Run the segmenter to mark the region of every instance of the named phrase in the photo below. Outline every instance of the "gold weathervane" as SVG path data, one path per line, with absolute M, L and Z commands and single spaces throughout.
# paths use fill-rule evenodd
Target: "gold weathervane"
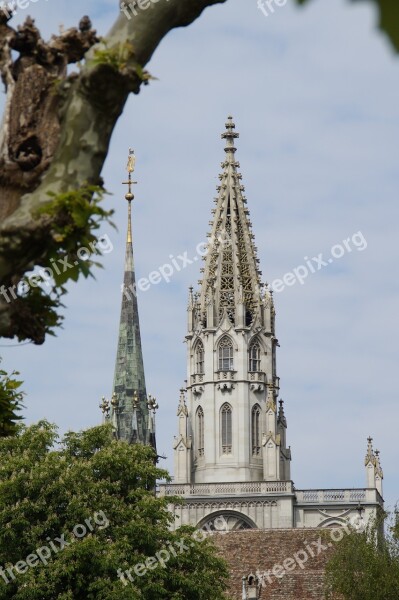
M 136 181 L 132 181 L 132 174 L 135 170 L 136 158 L 133 149 L 129 148 L 128 162 L 126 167 L 128 172 L 128 181 L 123 182 L 124 185 L 128 185 L 128 192 L 125 196 L 126 200 L 130 203 L 134 199 L 134 195 L 132 192 L 132 185 L 137 183 Z
M 134 154 L 134 150 L 130 149 L 129 150 L 129 154 L 127 167 L 127 171 L 130 173 L 134 172 L 135 168 L 136 158 Z
M 134 198 L 134 194 L 132 192 L 132 185 L 137 183 L 136 181 L 132 181 L 132 174 L 135 168 L 136 158 L 133 149 L 129 148 L 128 162 L 127 165 L 128 177 L 128 181 L 123 182 L 124 185 L 128 185 L 128 192 L 126 193 L 125 198 L 128 202 L 128 222 L 127 243 L 132 244 L 132 237 L 131 214 L 131 204 Z

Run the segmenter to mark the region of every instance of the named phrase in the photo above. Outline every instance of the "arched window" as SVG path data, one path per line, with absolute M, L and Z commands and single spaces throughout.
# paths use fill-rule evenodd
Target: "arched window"
M 225 403 L 221 409 L 221 436 L 222 454 L 228 455 L 232 453 L 232 409 L 229 403 Z
M 196 433 L 197 443 L 197 451 L 199 457 L 204 457 L 204 413 L 202 407 L 198 407 L 196 415 L 197 429 Z
M 258 342 L 254 342 L 250 345 L 249 352 L 249 371 L 251 372 L 255 372 L 260 371 L 260 347 Z
M 226 336 L 222 338 L 219 344 L 219 352 L 218 350 L 219 364 L 218 369 L 221 371 L 232 371 L 234 367 L 233 366 L 233 345 L 231 339 Z
M 260 425 L 261 409 L 258 404 L 253 407 L 251 415 L 251 429 L 252 451 L 252 456 L 259 456 L 261 449 L 261 436 Z
M 196 374 L 204 374 L 204 347 L 201 341 L 197 344 L 195 352 L 196 362 Z

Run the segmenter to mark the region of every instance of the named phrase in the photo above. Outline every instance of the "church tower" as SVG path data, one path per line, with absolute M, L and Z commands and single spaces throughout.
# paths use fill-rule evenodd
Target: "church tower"
M 112 400 L 111 401 L 111 421 L 113 425 L 116 437 L 131 443 L 151 444 L 155 450 L 155 412 L 158 407 L 155 398 L 147 396 L 142 351 L 133 252 L 131 213 L 133 198 L 132 187 L 136 182 L 132 181 L 132 176 L 135 166 L 134 152 L 130 150 L 127 168 L 128 172 L 128 181 L 123 183 L 128 185 L 128 192 L 125 196 L 128 203 L 128 218 L 122 303 L 120 321 Z
M 200 288 L 195 294 L 190 288 L 188 307 L 187 358 L 187 398 L 181 397 L 179 407 L 179 435 L 175 442 L 175 483 L 187 483 L 273 481 L 286 481 L 290 479 L 290 451 L 286 446 L 286 421 L 282 401 L 278 404 L 279 382 L 276 370 L 276 350 L 278 343 L 275 333 L 275 313 L 272 293 L 262 284 L 248 209 L 235 152 L 234 141 L 239 137 L 231 116 L 221 137 L 225 140 L 225 154 L 211 226 Z
M 254 238 L 236 156 L 235 140 L 239 137 L 231 116 L 221 137 L 225 140 L 225 154 L 204 260 L 203 275 L 197 291 L 190 287 L 188 303 L 187 348 L 187 385 L 180 392 L 177 435 L 174 440 L 175 469 L 173 483 L 161 483 L 158 490 L 161 496 L 180 497 L 184 503 L 169 503 L 169 509 L 174 518 L 172 527 L 188 524 L 207 530 L 218 531 L 245 529 L 280 529 L 342 527 L 359 518 L 367 521 L 383 509 L 382 486 L 383 475 L 378 452 L 373 450 L 370 439 L 366 459 L 367 487 L 347 489 L 297 489 L 290 477 L 291 450 L 287 445 L 287 424 L 283 402 L 279 398 L 279 380 L 276 363 L 277 341 L 273 295 L 267 284 L 262 284 Z

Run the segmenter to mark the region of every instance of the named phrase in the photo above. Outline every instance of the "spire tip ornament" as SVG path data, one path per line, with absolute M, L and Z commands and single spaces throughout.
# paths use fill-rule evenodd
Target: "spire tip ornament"
M 132 192 L 132 186 L 138 182 L 132 180 L 132 174 L 135 170 L 136 158 L 133 150 L 129 147 L 129 152 L 127 166 L 126 168 L 128 172 L 128 181 L 123 182 L 122 181 L 123 185 L 128 185 L 128 191 L 125 196 L 125 198 L 128 202 L 128 224 L 127 243 L 132 244 L 131 214 L 131 203 L 134 199 L 134 195 Z
M 226 122 L 225 127 L 226 131 L 222 133 L 221 137 L 226 140 L 226 144 L 225 151 L 227 153 L 231 153 L 230 158 L 236 150 L 234 146 L 234 140 L 239 137 L 239 133 L 235 132 L 235 124 L 231 115 L 229 115 Z
M 129 173 L 133 173 L 135 169 L 136 158 L 134 152 L 135 151 L 130 148 L 129 149 L 129 153 L 127 166 L 127 170 Z
M 128 192 L 125 196 L 125 198 L 130 204 L 134 198 L 134 194 L 132 192 L 132 185 L 138 183 L 132 180 L 132 173 L 134 172 L 136 163 L 136 159 L 134 151 L 129 147 L 129 152 L 127 166 L 126 168 L 128 172 L 128 181 L 122 183 L 125 185 L 128 185 Z

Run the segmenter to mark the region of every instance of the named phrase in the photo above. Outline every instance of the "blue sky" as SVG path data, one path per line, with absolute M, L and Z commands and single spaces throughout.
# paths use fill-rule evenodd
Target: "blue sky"
M 100 422 L 99 398 L 111 394 L 120 308 L 126 220 L 123 182 L 128 146 L 136 148 L 138 184 L 133 212 L 136 271 L 141 278 L 179 254 L 195 255 L 195 246 L 205 239 L 224 152 L 220 136 L 228 113 L 233 113 L 240 136 L 237 147 L 264 280 L 273 281 L 303 263 L 306 256 L 329 255 L 332 246 L 360 231 L 368 242 L 365 251 L 353 250 L 315 274 L 275 295 L 279 341 L 278 368 L 288 421 L 288 440 L 293 452 L 292 475 L 297 488 L 361 487 L 365 484 L 364 459 L 367 435 L 372 435 L 380 452 L 385 475 L 385 498 L 391 507 L 399 498 L 397 435 L 399 408 L 397 393 L 398 220 L 399 58 L 394 57 L 386 40 L 376 30 L 376 15 L 370 5 L 342 0 L 317 0 L 301 11 L 290 2 L 266 18 L 258 9 L 255 0 L 229 0 L 225 5 L 209 8 L 193 26 L 171 32 L 158 48 L 148 68 L 159 79 L 130 99 L 115 131 L 103 175 L 107 189 L 113 193 L 106 204 L 115 208 L 118 232 L 105 228 L 115 249 L 103 258 L 104 269 L 92 280 L 69 286 L 64 328 L 41 348 L 31 345 L 1 349 L 6 369 L 19 368 L 25 382 L 27 422 L 44 417 L 59 424 L 61 430 L 85 428 Z M 200 278 L 198 262 L 138 296 L 148 392 L 156 396 L 160 405 L 157 424 L 158 447 L 173 468 L 172 442 L 176 427 L 176 409 L 181 385 L 186 378 L 185 347 L 187 288 Z M 88 13 L 101 34 L 106 33 L 117 13 L 116 2 L 38 0 L 29 10 L 46 38 L 62 25 L 76 25 L 83 14 Z M 26 15 L 21 11 L 15 22 Z

